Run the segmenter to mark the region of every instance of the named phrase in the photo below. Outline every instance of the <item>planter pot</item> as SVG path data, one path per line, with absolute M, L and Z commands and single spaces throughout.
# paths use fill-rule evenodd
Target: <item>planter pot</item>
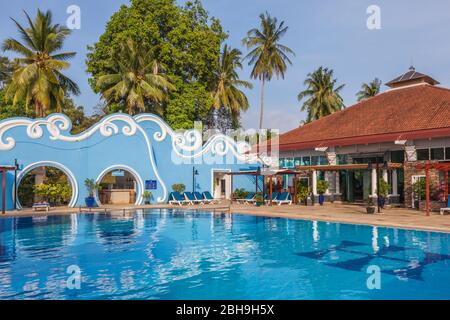
M 85 200 L 86 206 L 89 208 L 93 208 L 96 204 L 95 198 L 93 197 L 86 197 Z
M 319 197 L 318 201 L 319 199 L 319 203 L 322 207 L 324 203 L 324 199 L 325 199 L 323 194 L 321 194 L 320 193 Z
M 380 197 L 378 200 L 378 203 L 381 208 L 384 208 L 386 200 L 384 197 Z
M 366 210 L 367 214 L 374 214 L 375 212 L 376 207 L 374 206 L 369 206 L 371 207 L 366 207 Z

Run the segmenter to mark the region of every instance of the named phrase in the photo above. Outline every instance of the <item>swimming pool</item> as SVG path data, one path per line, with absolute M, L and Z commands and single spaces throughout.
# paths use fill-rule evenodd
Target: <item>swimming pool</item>
M 450 234 L 355 225 L 260 217 L 245 215 L 214 214 L 207 212 L 160 210 L 139 210 L 131 214 L 92 214 L 38 217 L 6 218 L 0 220 L 1 233 L 0 244 L 0 299 L 420 299 L 450 299 Z

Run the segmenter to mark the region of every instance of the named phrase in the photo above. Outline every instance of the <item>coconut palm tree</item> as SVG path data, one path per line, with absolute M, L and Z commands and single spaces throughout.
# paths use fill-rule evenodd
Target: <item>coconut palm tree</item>
M 8 86 L 7 91 L 7 97 L 13 98 L 14 104 L 20 101 L 24 101 L 27 108 L 30 103 L 34 103 L 34 107 L 36 116 L 45 116 L 46 112 L 51 109 L 55 109 L 61 111 L 64 98 L 67 93 L 78 95 L 80 91 L 77 84 L 63 74 L 62 70 L 69 68 L 70 64 L 66 61 L 75 56 L 76 52 L 59 52 L 62 48 L 65 40 L 71 31 L 62 25 L 52 23 L 52 15 L 50 11 L 44 12 L 38 10 L 34 22 L 26 12 L 25 13 L 29 27 L 24 27 L 12 18 L 21 36 L 22 42 L 13 38 L 9 38 L 3 42 L 3 50 L 15 52 L 21 56 L 16 59 L 17 63 L 12 75 L 11 82 Z
M 315 72 L 307 74 L 307 78 L 304 82 L 306 89 L 298 94 L 298 98 L 299 102 L 306 98 L 307 99 L 303 104 L 300 111 L 307 111 L 308 114 L 306 122 L 311 122 L 336 111 L 340 110 L 344 107 L 343 100 L 339 93 L 345 85 L 343 84 L 336 87 L 337 80 L 333 78 L 333 70 L 320 66 Z
M 114 62 L 110 67 L 111 73 L 98 77 L 97 84 L 103 98 L 108 104 L 112 104 L 116 103 L 125 105 L 131 115 L 137 111 L 143 113 L 146 109 L 146 102 L 161 103 L 166 99 L 169 90 L 175 90 L 175 88 L 170 82 L 167 76 L 161 72 L 163 71 L 162 66 L 152 57 L 152 53 L 130 39 L 120 45 L 120 49 Z
M 271 17 L 267 12 L 260 15 L 260 29 L 255 28 L 248 31 L 247 36 L 242 42 L 250 51 L 245 58 L 249 60 L 249 65 L 254 65 L 250 77 L 261 80 L 262 87 L 261 94 L 260 129 L 263 127 L 264 101 L 264 86 L 266 81 L 270 81 L 275 73 L 277 78 L 283 78 L 287 69 L 287 64 L 292 65 L 289 55 L 295 55 L 291 49 L 284 45 L 280 44 L 281 38 L 286 34 L 288 27 L 284 25 L 284 21 L 278 23 L 277 17 Z
M 11 76 L 11 66 L 8 58 L 6 57 L 1 57 L 0 55 L 0 88 L 3 88 L 4 84 L 9 81 L 9 80 Z
M 232 49 L 226 45 L 225 45 L 220 56 L 219 67 L 215 74 L 217 85 L 214 94 L 214 107 L 216 110 L 220 108 L 226 108 L 230 110 L 234 120 L 238 119 L 241 111 L 246 111 L 249 107 L 249 103 L 245 93 L 240 90 L 239 87 L 249 88 L 250 89 L 253 87 L 251 83 L 246 81 L 240 80 L 236 69 L 242 69 L 241 58 L 241 51 L 237 49 Z
M 356 94 L 358 102 L 375 96 L 380 92 L 382 81 L 377 78 L 375 78 L 375 79 L 367 84 L 368 83 L 363 83 L 361 87 L 361 90 Z

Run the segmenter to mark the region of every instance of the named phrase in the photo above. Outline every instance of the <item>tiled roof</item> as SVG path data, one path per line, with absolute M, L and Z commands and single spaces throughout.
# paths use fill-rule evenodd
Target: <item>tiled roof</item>
M 354 144 L 359 143 L 380 141 L 393 141 L 405 134 L 413 132 L 422 133 L 426 131 L 439 129 L 440 133 L 450 131 L 450 89 L 438 87 L 427 84 L 413 86 L 390 90 L 340 111 L 280 135 L 279 140 L 281 150 L 307 149 L 322 146 L 333 146 Z

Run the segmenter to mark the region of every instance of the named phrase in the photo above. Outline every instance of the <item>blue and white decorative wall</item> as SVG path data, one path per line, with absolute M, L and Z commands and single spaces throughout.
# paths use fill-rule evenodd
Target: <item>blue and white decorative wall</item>
M 237 171 L 242 170 L 253 170 L 262 165 L 261 160 L 248 154 L 249 146 L 243 142 L 236 143 L 232 138 L 219 134 L 213 136 L 204 144 L 201 133 L 194 130 L 179 133 L 174 131 L 158 116 L 151 114 L 142 114 L 132 117 L 126 114 L 119 113 L 107 116 L 86 131 L 75 136 L 70 133 L 72 125 L 70 119 L 62 114 L 53 114 L 44 119 L 13 118 L 0 121 L 0 165 L 13 165 L 16 158 L 21 166 L 17 180 L 18 186 L 22 177 L 33 169 L 40 166 L 52 166 L 61 169 L 69 177 L 73 192 L 70 206 L 83 206 L 87 192 L 84 186 L 85 179 L 89 178 L 100 182 L 104 175 L 113 170 L 122 169 L 132 173 L 137 183 L 136 204 L 143 204 L 142 194 L 145 189 L 145 181 L 152 180 L 156 181 L 156 190 L 152 190 L 155 202 L 162 203 L 167 201 L 173 183 L 184 183 L 189 191 L 192 185 L 192 166 L 200 173 L 196 177 L 196 191 L 213 191 L 213 170 Z M 6 209 L 13 209 L 14 174 L 8 171 L 7 176 Z M 234 187 L 254 188 L 248 176 L 240 176 L 235 179 Z

